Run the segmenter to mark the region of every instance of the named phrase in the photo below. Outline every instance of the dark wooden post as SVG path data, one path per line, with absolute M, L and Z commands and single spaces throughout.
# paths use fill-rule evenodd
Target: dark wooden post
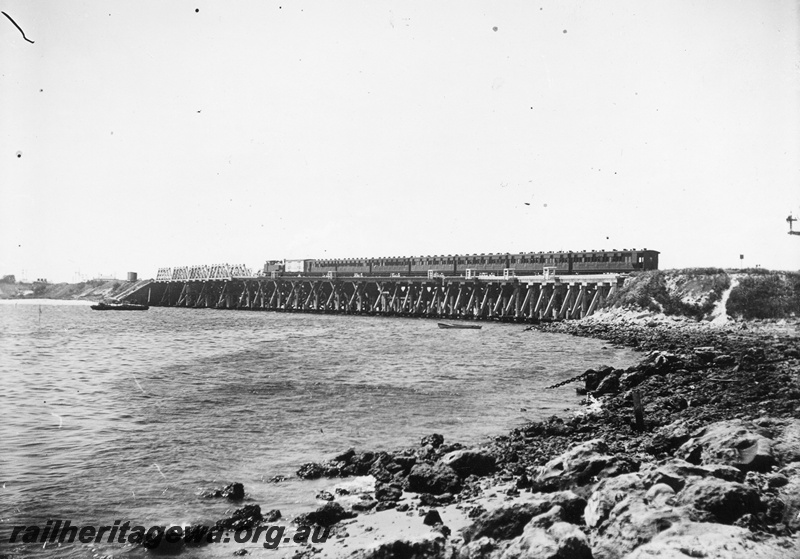
M 645 426 L 644 423 L 644 411 L 642 403 L 640 394 L 638 390 L 633 390 L 631 393 L 633 403 L 636 426 L 636 431 L 644 431 Z

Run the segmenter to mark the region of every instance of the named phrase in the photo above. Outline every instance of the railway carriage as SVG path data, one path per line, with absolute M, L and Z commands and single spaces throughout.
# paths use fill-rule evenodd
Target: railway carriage
M 391 275 L 407 276 L 411 275 L 411 258 L 404 257 L 375 258 L 371 262 L 371 275 L 376 276 L 393 276 Z
M 366 276 L 366 275 L 370 275 L 370 259 L 354 258 L 352 259 L 344 259 L 337 261 L 337 274 L 342 275 L 353 275 L 358 274 Z
M 453 276 L 455 268 L 455 257 L 451 256 L 435 256 L 425 256 L 411 259 L 410 264 L 410 275 L 419 277 L 428 275 L 430 273 Z
M 507 274 L 516 276 L 541 275 L 545 268 L 555 269 L 555 274 L 589 274 L 618 273 L 658 269 L 658 251 L 652 250 L 623 249 L 606 251 L 504 253 L 409 257 L 368 258 L 267 261 L 264 267 L 264 275 L 292 274 L 297 275 L 320 276 L 330 275 L 387 277 L 396 276 L 426 277 L 431 274 L 449 276 L 486 275 L 503 276 Z

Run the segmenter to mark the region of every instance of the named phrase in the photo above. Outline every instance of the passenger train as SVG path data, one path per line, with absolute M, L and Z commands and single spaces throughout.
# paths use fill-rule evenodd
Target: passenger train
M 658 269 L 658 251 L 645 249 L 625 249 L 605 251 L 510 253 L 407 257 L 383 257 L 375 258 L 275 260 L 267 261 L 262 272 L 267 276 L 293 275 L 302 276 L 424 277 L 433 275 L 470 277 L 478 275 L 519 276 L 544 274 L 546 268 L 553 274 L 587 274 L 620 273 Z

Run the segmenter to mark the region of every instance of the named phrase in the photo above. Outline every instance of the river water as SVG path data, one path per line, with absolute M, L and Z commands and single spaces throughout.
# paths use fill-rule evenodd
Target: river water
M 473 445 L 531 419 L 541 419 L 577 406 L 573 385 L 546 391 L 542 388 L 602 364 L 620 367 L 634 363 L 634 353 L 595 340 L 523 331 L 524 326 L 485 323 L 482 330 L 441 330 L 430 320 L 237 311 L 152 308 L 146 312 L 95 312 L 85 304 L 48 301 L 0 302 L 0 550 L 31 551 L 7 544 L 12 526 L 40 524 L 52 519 L 70 519 L 73 525 L 102 525 L 121 518 L 147 525 L 207 522 L 224 517 L 231 503 L 200 497 L 201 490 L 242 481 L 250 499 L 266 510 L 277 508 L 287 517 L 319 506 L 314 497 L 323 483 L 297 480 L 269 483 L 274 475 L 292 476 L 302 462 L 322 460 L 350 447 L 366 450 L 394 449 L 416 444 L 422 436 L 441 432 L 447 441 Z M 37 547 L 36 556 L 85 557 L 123 550 L 78 544 L 63 549 Z

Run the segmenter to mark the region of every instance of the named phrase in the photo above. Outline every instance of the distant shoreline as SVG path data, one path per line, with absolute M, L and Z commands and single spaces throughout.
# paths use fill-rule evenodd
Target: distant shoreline
M 52 283 L 36 282 L 0 283 L 0 300 L 30 300 L 35 299 L 96 301 L 105 298 L 113 298 L 138 282 L 129 281 L 128 280 L 93 280 L 77 283 Z

